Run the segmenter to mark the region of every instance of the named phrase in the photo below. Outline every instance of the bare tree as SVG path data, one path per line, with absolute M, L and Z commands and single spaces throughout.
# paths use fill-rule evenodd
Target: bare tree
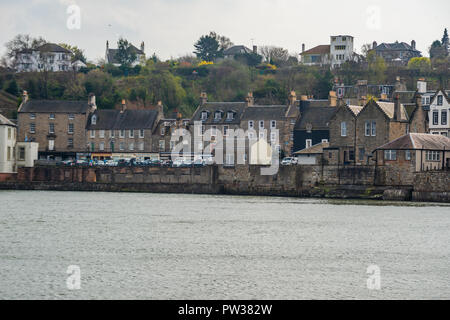
M 284 49 L 280 47 L 270 46 L 261 46 L 259 50 L 261 55 L 262 55 L 265 62 L 269 63 L 278 64 L 282 63 L 287 62 L 290 56 L 288 50 Z
M 13 39 L 9 41 L 5 44 L 6 50 L 5 55 L 2 60 L 2 64 L 12 68 L 16 67 L 15 66 L 16 58 L 18 53 L 25 50 L 32 50 L 36 49 L 46 43 L 46 41 L 43 37 L 34 38 L 27 34 L 17 34 Z

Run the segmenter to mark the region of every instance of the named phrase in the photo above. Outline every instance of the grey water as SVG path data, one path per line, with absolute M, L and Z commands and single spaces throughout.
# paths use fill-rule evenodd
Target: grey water
M 0 299 L 450 299 L 450 205 L 406 203 L 259 197 L 195 195 L 27 191 L 0 191 Z M 367 280 L 373 275 L 366 272 L 373 265 L 380 269 L 380 290 L 368 289 Z M 67 284 L 69 266 L 78 266 L 80 289 L 70 290 Z

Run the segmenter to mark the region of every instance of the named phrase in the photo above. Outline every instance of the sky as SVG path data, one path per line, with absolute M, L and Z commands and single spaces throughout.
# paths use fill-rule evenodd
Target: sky
M 214 31 L 231 39 L 234 44 L 253 45 L 274 45 L 288 49 L 290 53 L 298 55 L 304 42 L 307 49 L 322 44 L 329 44 L 331 35 L 351 35 L 355 37 L 355 51 L 360 52 L 363 44 L 402 41 L 408 43 L 415 39 L 418 48 L 424 56 L 428 56 L 428 48 L 434 40 L 442 38 L 444 28 L 449 28 L 450 0 L 374 0 L 368 1 L 346 0 L 342 1 L 328 0 L 307 1 L 299 0 L 145 0 L 0 0 L 0 55 L 5 53 L 4 44 L 19 33 L 45 37 L 48 42 L 73 44 L 84 50 L 89 61 L 96 61 L 105 56 L 106 40 L 110 41 L 110 47 L 116 47 L 117 40 L 122 36 L 138 47 L 143 40 L 147 56 L 155 53 L 162 59 L 176 58 L 193 52 L 193 45 L 201 35 Z

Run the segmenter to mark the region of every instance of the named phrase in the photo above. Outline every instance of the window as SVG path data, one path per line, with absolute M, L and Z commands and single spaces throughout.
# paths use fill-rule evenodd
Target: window
M 7 161 L 10 161 L 11 159 L 11 147 L 8 146 L 7 149 Z
M 11 128 L 8 128 L 8 139 L 11 139 L 12 135 L 12 132 Z
M 49 117 L 49 119 L 54 120 L 55 118 L 55 114 L 50 114 Z
M 364 160 L 365 153 L 365 149 L 363 148 L 359 148 L 359 160 L 362 161 Z
M 264 131 L 260 131 L 259 134 L 259 139 L 265 139 L 265 132 Z
M 214 138 L 217 134 L 217 127 L 216 126 L 212 126 L 211 129 L 211 136 L 214 136 Z
M 434 111 L 433 114 L 433 125 L 438 125 L 439 123 L 438 119 L 439 117 L 439 113 L 438 111 Z
M 355 154 L 354 150 L 349 150 L 349 161 L 354 161 L 355 157 Z
M 129 130 L 129 138 L 134 138 L 134 130 Z
M 68 141 L 68 148 L 73 148 L 74 144 L 73 143 L 73 138 L 69 138 Z
M 165 135 L 165 127 L 161 127 L 160 131 L 160 135 L 163 136 Z
M 253 140 L 254 138 L 254 133 L 252 132 L 248 132 L 248 138 L 249 140 Z
M 443 96 L 441 95 L 440 94 L 437 98 L 437 104 L 438 106 L 442 106 L 443 104 Z
M 405 160 L 410 161 L 411 159 L 411 152 L 410 150 L 406 150 L 405 153 Z
M 227 120 L 230 121 L 234 119 L 234 112 L 230 111 L 227 113 Z
M 376 136 L 376 121 L 366 121 L 365 124 L 365 136 Z
M 99 149 L 100 151 L 104 151 L 105 147 L 105 146 L 104 142 L 100 142 L 99 145 Z
M 427 151 L 426 154 L 426 160 L 429 161 L 437 162 L 440 161 L 440 152 L 438 151 Z
M 441 113 L 441 124 L 443 125 L 447 125 L 447 110 L 443 110 Z
M 144 129 L 140 129 L 139 132 L 139 138 L 144 138 L 144 133 L 145 135 Z
M 221 120 L 222 115 L 221 111 L 217 111 L 216 110 L 214 119 L 217 120 Z
M 139 142 L 139 151 L 143 151 L 144 149 L 144 142 Z
M 322 139 L 322 141 L 320 142 L 324 143 L 328 143 L 329 142 L 328 139 Z
M 17 160 L 21 161 L 24 161 L 25 159 L 25 148 L 23 147 L 19 147 L 19 154 L 18 158 L 20 158 Z
M 104 138 L 105 136 L 105 130 L 99 130 L 99 138 Z
M 30 119 L 32 120 L 36 119 L 36 114 L 35 113 L 31 113 L 30 115 Z
M 259 129 L 264 129 L 264 121 L 262 120 L 260 121 L 259 122 Z
M 201 116 L 201 120 L 205 121 L 206 119 L 207 121 L 208 116 L 208 112 L 206 111 L 202 111 Z
M 68 117 L 69 120 L 74 120 L 75 117 L 74 114 L 69 114 Z
M 95 138 L 95 130 L 90 130 L 90 138 Z
M 49 126 L 49 133 L 52 134 L 55 132 L 54 128 L 54 124 L 52 123 L 50 123 Z
M 398 160 L 397 159 L 397 151 L 395 150 L 385 150 L 384 155 L 385 160 L 392 161 Z
M 347 127 L 346 122 L 341 122 L 341 136 L 346 137 L 347 135 Z
M 123 130 L 120 130 L 120 138 L 125 138 L 125 130 L 121 129 Z
M 68 128 L 68 132 L 69 134 L 73 134 L 74 132 L 74 125 L 73 123 L 69 123 Z
M 371 130 L 371 123 L 368 121 L 366 121 L 365 124 L 365 136 L 370 136 Z
M 119 147 L 119 148 L 122 152 L 125 148 L 125 146 L 124 142 L 120 142 Z
M 227 126 L 223 126 L 223 134 L 224 136 L 228 136 L 228 131 L 229 127 Z
M 310 148 L 312 145 L 312 139 L 306 139 L 306 148 Z
M 110 138 L 114 138 L 115 136 L 115 130 L 110 130 Z
M 270 124 L 271 122 L 271 129 L 275 129 L 276 127 L 276 121 L 275 120 L 271 120 Z
M 271 142 L 275 142 L 277 137 L 276 132 L 271 132 L 270 137 Z
M 253 129 L 254 127 L 254 121 L 250 120 L 248 123 L 248 127 L 249 129 Z
M 129 150 L 132 151 L 134 150 L 134 143 L 130 143 L 129 146 Z
M 226 157 L 226 165 L 230 166 L 234 165 L 234 154 L 227 154 Z
M 159 150 L 162 151 L 160 152 L 165 151 L 165 142 L 164 140 L 160 140 L 159 143 Z
M 30 123 L 30 133 L 35 133 L 36 132 L 35 129 L 35 123 Z

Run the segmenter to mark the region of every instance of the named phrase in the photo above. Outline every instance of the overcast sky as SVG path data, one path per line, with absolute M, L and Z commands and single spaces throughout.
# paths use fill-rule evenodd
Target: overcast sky
M 417 48 L 428 57 L 428 48 L 433 40 L 442 38 L 444 28 L 449 26 L 450 0 L 410 0 L 406 1 L 380 0 L 365 1 L 349 0 L 344 1 L 326 0 L 307 1 L 297 0 L 145 0 L 0 0 L 0 53 L 4 54 L 4 44 L 18 33 L 26 33 L 35 36 L 43 36 L 47 41 L 57 43 L 64 42 L 79 46 L 84 50 L 89 60 L 95 61 L 104 56 L 106 39 L 114 46 L 120 35 L 137 46 L 144 40 L 147 56 L 155 53 L 162 59 L 175 58 L 192 52 L 194 42 L 203 34 L 213 31 L 230 38 L 236 44 L 242 44 L 251 48 L 252 44 L 260 45 L 274 45 L 286 48 L 293 54 L 298 54 L 301 49 L 301 43 L 305 43 L 307 49 L 320 44 L 329 44 L 330 35 L 348 34 L 355 37 L 355 49 L 358 53 L 364 43 L 403 41 L 409 43 L 414 39 L 417 43 Z M 70 4 L 77 4 L 81 11 L 81 29 L 69 29 L 66 24 L 69 17 L 67 10 Z

